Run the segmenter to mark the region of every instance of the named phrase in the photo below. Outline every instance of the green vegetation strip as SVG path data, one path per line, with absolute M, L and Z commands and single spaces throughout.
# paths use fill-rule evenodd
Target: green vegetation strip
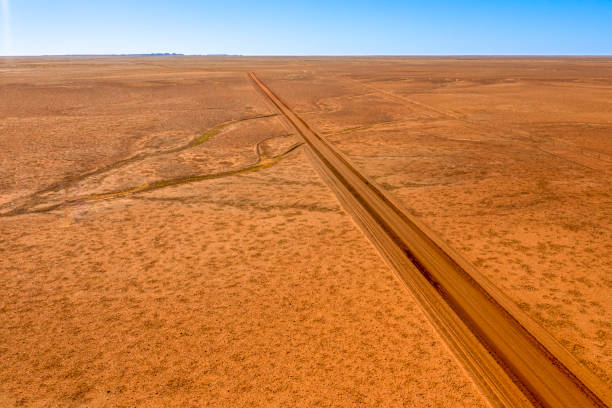
M 37 206 L 44 200 L 44 195 L 65 189 L 71 185 L 91 177 L 106 173 L 116 169 L 145 159 L 162 155 L 175 153 L 198 146 L 220 133 L 227 127 L 233 124 L 252 120 L 273 117 L 278 114 L 269 114 L 267 115 L 260 115 L 234 120 L 224 122 L 215 126 L 186 144 L 172 149 L 162 150 L 155 152 L 138 154 L 125 159 L 120 160 L 106 166 L 57 182 L 26 197 L 19 199 L 21 205 L 15 206 L 16 202 L 10 202 L 0 205 L 0 210 L 13 207 L 13 209 L 0 214 L 0 217 L 5 216 L 11 216 L 34 212 L 45 212 L 56 208 L 64 204 L 56 205 L 39 210 L 33 209 Z

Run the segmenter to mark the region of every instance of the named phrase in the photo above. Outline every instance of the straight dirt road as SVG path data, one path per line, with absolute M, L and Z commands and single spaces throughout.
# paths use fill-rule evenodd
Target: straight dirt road
M 397 204 L 352 166 L 342 154 L 317 134 L 251 72 L 250 78 L 301 135 L 312 150 L 314 160 L 340 200 L 420 302 L 458 357 L 469 370 L 494 405 L 526 406 L 531 405 L 565 407 L 611 406 L 612 397 L 607 387 L 468 263 L 426 228 L 400 208 Z

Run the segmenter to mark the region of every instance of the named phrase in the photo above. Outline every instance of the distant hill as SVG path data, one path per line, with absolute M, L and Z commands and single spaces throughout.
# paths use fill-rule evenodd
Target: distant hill
M 146 57 L 169 56 L 178 56 L 219 57 L 229 57 L 244 56 L 240 54 L 227 54 L 223 53 L 207 54 L 193 54 L 171 53 L 135 53 L 133 54 L 76 54 L 54 55 L 41 55 L 44 57 Z

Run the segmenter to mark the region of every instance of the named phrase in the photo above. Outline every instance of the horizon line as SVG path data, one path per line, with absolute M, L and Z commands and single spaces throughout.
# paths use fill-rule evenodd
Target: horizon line
M 280 57 L 326 57 L 330 58 L 339 57 L 612 57 L 612 54 L 528 54 L 513 53 L 505 54 L 472 54 L 468 53 L 450 54 L 230 54 L 222 53 L 200 54 L 166 53 L 102 53 L 98 54 L 76 53 L 74 54 L 28 54 L 0 55 L 0 58 L 25 58 L 48 57 L 267 57 L 271 58 Z

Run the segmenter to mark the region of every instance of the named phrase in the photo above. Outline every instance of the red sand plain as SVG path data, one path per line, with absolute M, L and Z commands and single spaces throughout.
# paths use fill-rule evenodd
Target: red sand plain
M 312 168 L 297 137 L 255 91 L 244 73 L 254 70 L 316 130 L 328 137 L 362 169 L 441 235 L 605 381 L 611 384 L 611 195 L 612 61 L 604 59 L 355 59 L 137 58 L 57 59 L 2 60 L 0 67 L 0 170 L 0 279 L 0 404 L 14 406 L 481 406 L 485 401 L 419 309 Z
M 0 406 L 161 406 L 485 406 L 481 396 L 408 293 L 404 290 L 310 165 L 297 137 L 289 132 L 255 91 L 243 72 L 250 63 L 209 59 L 27 59 L 3 64 L 0 133 L 3 178 L 0 226 L 0 339 Z

